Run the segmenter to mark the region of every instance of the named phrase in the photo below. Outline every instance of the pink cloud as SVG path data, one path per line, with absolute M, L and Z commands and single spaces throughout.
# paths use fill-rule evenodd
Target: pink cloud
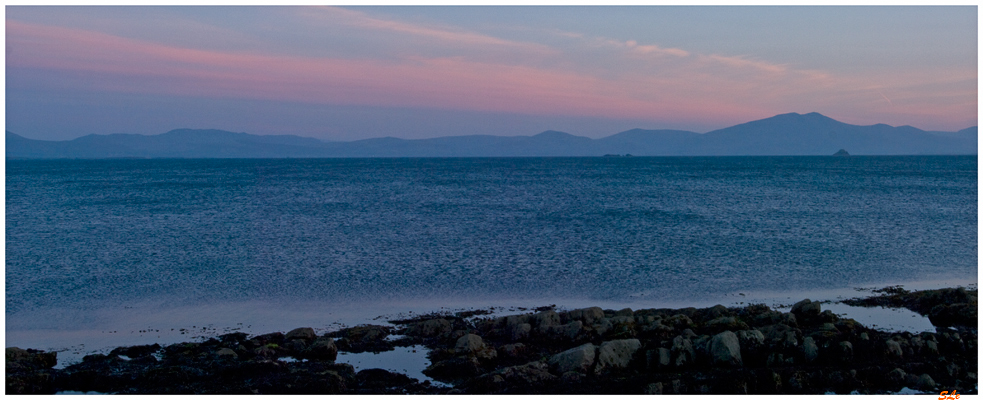
M 975 114 L 975 93 L 959 92 L 964 84 L 941 90 L 905 86 L 904 82 L 925 82 L 914 78 L 857 77 L 849 78 L 738 57 L 694 54 L 681 49 L 668 49 L 632 41 L 600 43 L 638 58 L 628 72 L 601 76 L 571 70 L 470 60 L 463 57 L 426 58 L 412 57 L 395 60 L 305 57 L 182 48 L 94 32 L 6 20 L 7 67 L 69 73 L 86 79 L 60 79 L 57 84 L 74 85 L 96 90 L 225 98 L 241 98 L 330 104 L 417 107 L 531 114 L 685 121 L 716 122 L 722 126 L 791 111 L 819 111 L 855 124 L 874 112 L 890 113 L 888 106 L 912 116 L 926 116 L 927 111 L 962 121 Z M 481 46 L 525 46 L 481 35 L 410 25 L 355 15 L 357 23 L 385 30 Z M 871 89 L 871 82 L 882 82 L 877 88 L 891 91 L 892 106 Z M 947 78 L 956 81 L 975 78 L 975 72 Z M 933 98 L 936 103 L 926 104 L 925 98 Z

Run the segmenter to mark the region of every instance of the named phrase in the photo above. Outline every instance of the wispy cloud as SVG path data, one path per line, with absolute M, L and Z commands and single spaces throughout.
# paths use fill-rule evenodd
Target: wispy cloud
M 789 111 L 844 111 L 836 115 L 852 123 L 864 123 L 864 110 L 899 111 L 932 109 L 948 116 L 975 106 L 975 94 L 964 93 L 965 79 L 976 79 L 974 71 L 951 78 L 960 84 L 938 85 L 936 89 L 912 88 L 910 82 L 926 82 L 923 75 L 901 78 L 861 76 L 838 76 L 832 73 L 743 56 L 708 54 L 633 40 L 618 40 L 565 31 L 547 32 L 577 43 L 588 52 L 580 55 L 606 61 L 611 69 L 574 62 L 562 47 L 514 41 L 452 27 L 424 25 L 384 19 L 354 10 L 331 7 L 314 7 L 295 10 L 318 23 L 333 24 L 392 35 L 412 37 L 439 46 L 457 46 L 452 56 L 416 55 L 411 51 L 396 57 L 341 56 L 323 57 L 276 54 L 256 51 L 206 50 L 157 43 L 90 31 L 7 20 L 8 78 L 13 70 L 61 71 L 85 75 L 85 79 L 65 80 L 66 85 L 85 85 L 86 89 L 209 97 L 245 98 L 316 103 L 438 108 L 532 114 L 590 116 L 614 118 L 716 120 L 722 125 Z M 949 104 L 947 111 L 927 106 L 918 96 Z M 473 55 L 499 50 L 504 57 L 477 57 Z M 877 90 L 890 94 L 891 103 L 885 102 Z M 23 84 L 9 78 L 8 85 Z
M 365 29 L 384 31 L 404 35 L 409 35 L 421 37 L 445 43 L 452 43 L 479 46 L 495 46 L 536 51 L 553 51 L 549 47 L 533 43 L 511 41 L 475 32 L 458 29 L 452 27 L 414 24 L 388 19 L 381 19 L 359 11 L 339 7 L 325 6 L 301 7 L 298 12 L 310 18 L 315 18 Z

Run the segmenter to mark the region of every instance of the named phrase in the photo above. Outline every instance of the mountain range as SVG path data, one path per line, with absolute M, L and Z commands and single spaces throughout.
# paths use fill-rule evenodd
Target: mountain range
M 531 136 L 497 136 L 485 135 L 453 136 L 424 139 L 375 138 L 346 142 L 331 142 L 291 135 L 255 135 L 217 130 L 179 129 L 156 135 L 121 134 L 89 135 L 66 141 L 47 141 L 29 139 L 6 131 L 6 158 L 285 158 L 350 157 L 485 157 L 633 155 L 638 156 L 728 156 L 751 155 L 832 155 L 842 148 L 854 155 L 977 154 L 977 126 L 954 132 L 925 131 L 909 126 L 892 127 L 884 124 L 862 126 L 843 123 L 817 113 L 788 113 L 704 133 L 676 130 L 654 130 L 634 129 L 595 139 L 554 131 L 547 131 Z

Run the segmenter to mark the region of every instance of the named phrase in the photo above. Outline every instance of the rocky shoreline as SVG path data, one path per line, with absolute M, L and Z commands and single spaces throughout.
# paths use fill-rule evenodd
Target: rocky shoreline
M 875 330 L 822 309 L 821 303 L 802 299 L 786 314 L 762 305 L 678 309 L 606 310 L 596 307 L 565 311 L 546 308 L 519 315 L 492 317 L 467 313 L 433 315 L 392 322 L 393 326 L 361 325 L 318 336 L 311 327 L 253 336 L 238 331 L 204 341 L 114 348 L 109 354 L 93 354 L 63 369 L 55 369 L 57 353 L 11 347 L 6 349 L 6 393 L 54 393 L 64 391 L 133 394 L 405 394 L 751 394 L 896 393 L 904 387 L 927 393 L 956 390 L 960 394 L 977 394 L 977 291 L 961 288 L 909 292 L 899 288 L 884 288 L 879 296 L 843 301 L 853 305 L 906 307 L 930 318 L 937 332 L 910 333 Z M 356 370 L 352 365 L 335 362 L 339 353 L 381 352 L 412 345 L 426 345 L 431 364 L 423 373 L 446 386 L 381 369 Z

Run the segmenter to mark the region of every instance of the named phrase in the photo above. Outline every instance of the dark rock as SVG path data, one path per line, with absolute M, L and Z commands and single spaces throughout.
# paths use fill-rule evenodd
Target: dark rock
M 458 339 L 455 345 L 455 352 L 462 355 L 473 356 L 479 358 L 477 359 L 489 360 L 496 358 L 497 354 L 496 350 L 487 346 L 479 335 L 467 334 Z
M 581 321 L 586 326 L 590 326 L 604 317 L 603 310 L 599 307 L 591 307 L 588 308 L 572 310 L 567 313 L 570 319 L 576 321 Z
M 451 323 L 445 319 L 442 318 L 438 318 L 412 323 L 407 327 L 406 335 L 411 336 L 416 336 L 428 338 L 442 335 L 450 333 L 453 328 Z
M 286 334 L 284 339 L 285 341 L 296 340 L 301 340 L 307 342 L 314 340 L 317 336 L 313 328 L 307 327 L 303 327 L 301 328 L 297 328 L 290 331 Z
M 747 330 L 749 327 L 744 322 L 738 321 L 736 317 L 721 317 L 708 321 L 705 325 L 705 327 L 713 332 L 732 331 Z
M 318 337 L 303 354 L 303 358 L 314 360 L 333 361 L 337 359 L 338 349 L 333 339 L 329 337 Z
M 651 395 L 658 394 L 663 394 L 663 385 L 660 381 L 656 383 L 652 383 L 646 386 L 644 393 L 645 394 Z
M 596 353 L 596 347 L 590 343 L 585 344 L 556 354 L 549 358 L 549 367 L 552 372 L 559 375 L 569 371 L 574 371 L 582 373 L 590 372 L 594 364 Z
M 794 314 L 797 320 L 808 323 L 815 321 L 819 318 L 821 311 L 821 304 L 818 302 L 813 302 L 808 298 L 794 304 L 790 312 Z
M 919 390 L 928 391 L 932 391 L 936 390 L 936 382 L 932 378 L 932 377 L 927 374 L 922 374 L 918 379 L 916 386 Z
M 692 341 L 680 335 L 675 337 L 672 342 L 671 354 L 675 367 L 689 365 L 695 362 L 695 352 Z
M 148 356 L 162 349 L 159 344 L 153 344 L 151 345 L 144 345 L 125 347 L 120 347 L 115 349 L 110 352 L 110 355 L 122 355 L 131 358 L 136 358 Z
M 743 365 L 740 348 L 739 341 L 736 335 L 730 331 L 726 331 L 716 335 L 711 339 L 710 346 L 710 353 L 713 365 L 722 366 L 739 366 Z
M 365 369 L 360 371 L 355 375 L 360 387 L 367 388 L 388 388 L 405 386 L 415 382 L 417 380 L 407 377 L 406 375 L 389 371 L 382 369 L 372 368 L 374 369 Z
M 670 366 L 671 362 L 671 354 L 670 349 L 660 347 L 660 348 L 648 350 L 646 353 L 646 360 L 647 368 L 651 370 L 663 370 Z
M 623 369 L 627 367 L 632 360 L 635 354 L 641 347 L 641 342 L 637 339 L 623 339 L 604 342 L 599 346 L 597 354 L 597 364 L 594 371 L 597 373 L 613 369 Z

